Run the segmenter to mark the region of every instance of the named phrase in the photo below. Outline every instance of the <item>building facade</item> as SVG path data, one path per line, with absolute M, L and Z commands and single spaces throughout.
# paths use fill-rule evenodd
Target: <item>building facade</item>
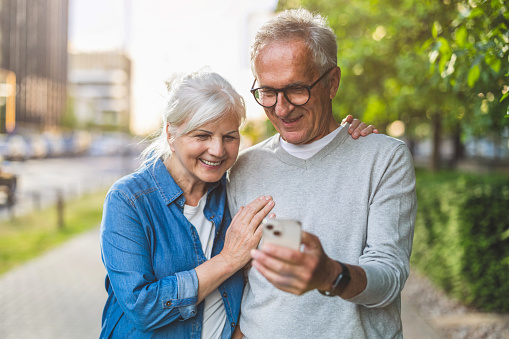
M 61 122 L 66 106 L 68 18 L 68 0 L 0 0 L 0 84 L 5 89 L 0 86 L 0 133 L 31 133 L 49 131 L 60 131 Z M 9 82 L 15 77 L 15 110 L 9 100 L 9 95 L 13 94 L 13 89 Z
M 129 133 L 131 109 L 131 59 L 122 52 L 111 51 L 99 53 L 69 53 L 69 75 L 68 80 L 69 96 L 73 106 L 73 111 L 78 127 L 94 128 L 98 130 L 124 132 Z

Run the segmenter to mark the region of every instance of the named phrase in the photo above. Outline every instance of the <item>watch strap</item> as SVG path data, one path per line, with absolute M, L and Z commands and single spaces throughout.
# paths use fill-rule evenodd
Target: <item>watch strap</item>
M 333 282 L 329 291 L 326 291 L 318 290 L 320 293 L 326 296 L 338 296 L 345 290 L 349 283 L 351 278 L 350 277 L 350 273 L 347 265 L 344 264 L 338 261 L 337 261 L 340 266 L 341 266 L 342 270 Z

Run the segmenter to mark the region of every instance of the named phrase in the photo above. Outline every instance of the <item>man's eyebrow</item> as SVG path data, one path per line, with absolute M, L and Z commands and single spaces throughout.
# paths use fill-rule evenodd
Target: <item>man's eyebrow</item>
M 278 90 L 285 88 L 295 86 L 305 86 L 307 85 L 304 81 L 300 80 L 298 80 L 283 87 L 277 88 L 269 86 L 260 86 L 259 88 L 276 89 L 280 89 Z

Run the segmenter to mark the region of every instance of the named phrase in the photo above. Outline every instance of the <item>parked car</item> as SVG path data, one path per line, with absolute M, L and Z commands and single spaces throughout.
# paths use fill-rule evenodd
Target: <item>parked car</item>
M 26 160 L 30 158 L 30 151 L 29 147 L 27 143 L 21 135 L 10 135 L 0 134 L 0 154 L 3 159 L 11 161 L 22 161 Z
M 46 133 L 42 135 L 42 136 L 46 142 L 46 143 L 48 147 L 48 156 L 51 157 L 59 157 L 64 156 L 65 152 L 65 146 L 64 141 L 61 135 L 52 134 L 48 133 Z
M 91 145 L 91 134 L 87 131 L 73 131 L 72 133 L 68 134 L 63 137 L 65 148 L 65 156 L 79 156 L 83 155 L 87 153 Z
M 49 152 L 48 147 L 48 145 L 46 141 L 42 136 L 37 134 L 33 134 L 33 135 L 24 136 L 27 143 L 29 150 L 29 154 L 30 158 L 37 159 L 42 159 L 47 157 Z

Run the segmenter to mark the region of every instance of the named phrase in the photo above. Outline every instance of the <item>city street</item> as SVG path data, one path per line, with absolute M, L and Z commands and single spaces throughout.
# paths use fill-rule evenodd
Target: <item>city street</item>
M 16 204 L 14 210 L 16 216 L 32 209 L 47 206 L 55 203 L 59 190 L 65 198 L 71 198 L 102 188 L 107 188 L 117 179 L 138 167 L 139 163 L 135 155 L 113 156 L 61 158 L 23 161 L 25 162 L 3 162 L 2 171 L 17 174 Z M 5 218 L 10 214 L 4 206 L 0 211 L 0 218 Z

